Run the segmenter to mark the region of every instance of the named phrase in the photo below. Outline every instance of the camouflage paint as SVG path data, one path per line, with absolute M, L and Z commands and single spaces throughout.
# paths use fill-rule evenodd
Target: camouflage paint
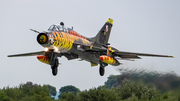
M 65 32 L 59 32 L 55 31 L 57 32 L 51 32 L 53 33 L 49 35 L 49 40 L 51 37 L 54 41 L 53 46 L 58 47 L 62 49 L 67 51 L 71 49 L 73 45 L 74 42 L 81 43 L 88 45 L 91 43 L 87 40 L 83 38 L 78 37 Z
M 107 50 L 107 55 L 110 55 L 111 56 L 114 51 L 113 52 L 112 47 L 108 47 Z
M 114 63 L 115 65 L 116 60 L 113 58 L 109 56 L 103 55 L 101 56 L 99 56 L 99 58 L 102 62 L 113 65 Z
M 113 26 L 113 20 L 109 18 L 105 24 L 103 26 L 95 37 L 91 38 L 89 38 L 89 40 L 95 43 L 102 44 L 107 44 L 109 39 L 110 34 L 112 26 Z M 96 46 L 96 44 L 93 45 Z
M 110 19 L 107 20 L 107 23 L 112 24 L 113 24 L 113 19 L 108 18 Z
M 78 37 L 83 39 L 87 39 L 87 38 L 81 35 L 75 31 L 74 30 L 70 30 L 69 33 L 70 34 Z
M 49 64 L 49 60 L 47 56 L 42 55 L 38 55 L 37 58 L 38 60 L 44 63 Z

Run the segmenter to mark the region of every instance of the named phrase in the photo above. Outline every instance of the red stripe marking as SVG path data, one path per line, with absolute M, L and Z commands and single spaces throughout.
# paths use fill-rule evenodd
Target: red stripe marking
M 116 63 L 115 62 L 115 59 L 113 59 L 113 63 L 112 64 Z

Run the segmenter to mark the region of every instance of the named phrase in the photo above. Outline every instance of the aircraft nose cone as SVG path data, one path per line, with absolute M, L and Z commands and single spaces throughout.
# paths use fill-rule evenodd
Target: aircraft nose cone
M 99 56 L 99 58 L 102 62 L 103 60 L 103 56 Z

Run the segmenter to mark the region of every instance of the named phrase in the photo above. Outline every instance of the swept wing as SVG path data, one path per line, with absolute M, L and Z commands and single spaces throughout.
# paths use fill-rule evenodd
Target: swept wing
M 8 57 L 15 57 L 28 56 L 32 56 L 41 55 L 45 55 L 45 51 L 40 51 L 38 52 L 34 52 L 28 53 L 18 54 L 12 55 L 8 55 Z
M 130 57 L 128 58 L 132 57 L 132 58 L 140 56 L 146 56 L 159 57 L 169 57 L 173 58 L 173 56 L 165 55 L 152 54 L 144 53 L 128 52 L 122 51 L 114 51 L 114 55 L 115 54 L 121 57 Z
M 138 56 L 144 56 L 159 57 L 166 57 L 175 58 L 173 56 L 165 55 L 151 54 L 146 53 L 142 53 L 132 52 L 120 51 L 116 49 L 115 49 L 113 53 L 114 56 L 117 56 L 121 58 L 122 59 L 142 59 Z M 92 51 L 99 52 L 97 51 L 101 52 L 103 51 L 106 52 L 107 50 L 107 48 L 101 47 L 99 47 L 93 46 L 92 49 L 88 49 L 85 51 L 89 52 L 87 51 Z

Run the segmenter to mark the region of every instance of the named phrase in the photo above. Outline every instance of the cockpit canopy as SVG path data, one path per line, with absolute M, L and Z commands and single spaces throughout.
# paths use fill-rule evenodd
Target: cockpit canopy
M 51 25 L 48 30 L 51 31 L 56 31 L 63 30 L 63 26 L 57 25 Z
M 49 31 L 67 31 L 69 29 L 65 27 L 66 26 L 58 25 L 51 25 L 48 30 Z

